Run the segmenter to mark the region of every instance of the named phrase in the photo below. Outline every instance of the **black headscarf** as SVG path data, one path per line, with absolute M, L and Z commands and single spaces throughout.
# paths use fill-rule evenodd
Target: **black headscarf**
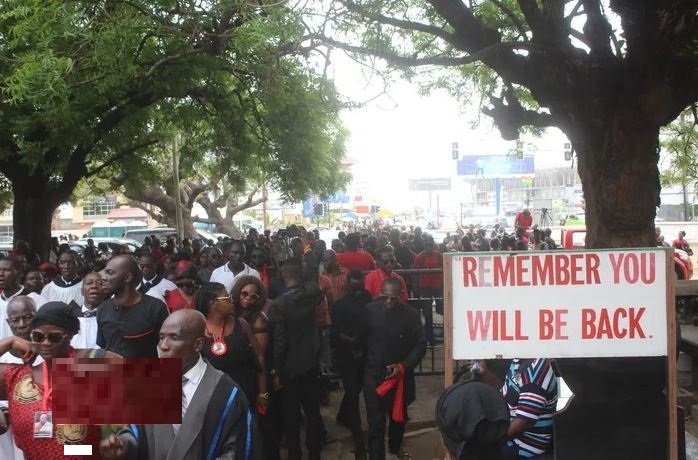
M 53 301 L 45 304 L 39 308 L 32 321 L 32 327 L 35 328 L 44 325 L 51 325 L 59 327 L 74 335 L 78 333 L 80 328 L 79 321 L 77 317 L 66 303 L 58 301 Z

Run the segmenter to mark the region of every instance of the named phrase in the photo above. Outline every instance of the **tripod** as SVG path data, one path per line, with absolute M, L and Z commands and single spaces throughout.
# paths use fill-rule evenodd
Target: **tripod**
M 542 228 L 549 228 L 553 226 L 553 221 L 552 217 L 547 208 L 541 208 L 540 213 L 539 227 Z

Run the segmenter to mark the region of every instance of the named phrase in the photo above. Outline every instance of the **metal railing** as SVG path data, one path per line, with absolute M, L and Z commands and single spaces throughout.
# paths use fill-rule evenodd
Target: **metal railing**
M 443 309 L 440 314 L 432 304 L 432 318 L 434 318 L 432 326 L 434 333 L 435 343 L 428 346 L 426 355 L 415 370 L 415 375 L 427 376 L 434 375 L 442 375 L 444 371 L 443 322 Z M 439 302 L 443 307 L 443 293 L 439 296 L 428 296 L 430 297 L 413 296 L 414 289 L 418 284 L 417 277 L 422 275 L 433 274 L 441 275 L 442 279 L 441 289 L 443 289 L 443 271 L 440 267 L 433 269 L 399 269 L 394 271 L 404 278 L 410 292 L 410 297 L 408 300 L 408 304 L 416 308 L 420 313 L 420 317 L 422 317 L 420 306 L 425 302 Z

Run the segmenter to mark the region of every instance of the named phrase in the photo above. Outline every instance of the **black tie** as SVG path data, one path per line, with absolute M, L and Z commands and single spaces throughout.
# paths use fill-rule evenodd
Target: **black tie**
M 153 286 L 153 285 L 150 281 L 144 283 L 140 291 L 142 293 L 147 293 Z
M 83 316 L 86 318 L 96 317 L 97 311 L 95 310 L 86 310 L 88 311 L 83 311 Z

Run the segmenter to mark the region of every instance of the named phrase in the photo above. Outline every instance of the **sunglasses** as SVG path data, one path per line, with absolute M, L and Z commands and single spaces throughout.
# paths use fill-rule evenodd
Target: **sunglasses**
M 400 301 L 400 296 L 394 295 L 390 295 L 382 294 L 382 298 L 383 297 L 388 301 L 392 301 L 396 302 Z
M 253 293 L 252 294 L 248 293 L 245 291 L 241 291 L 240 295 L 242 299 L 243 298 L 249 299 L 251 302 L 255 302 L 261 297 L 257 294 Z
M 227 296 L 217 297 L 214 298 L 214 301 L 226 301 L 231 302 L 232 300 L 230 295 Z
M 55 344 L 59 343 L 68 335 L 64 333 L 56 331 L 45 334 L 39 331 L 35 330 L 30 333 L 30 338 L 32 343 L 43 343 L 47 338 L 50 343 Z

